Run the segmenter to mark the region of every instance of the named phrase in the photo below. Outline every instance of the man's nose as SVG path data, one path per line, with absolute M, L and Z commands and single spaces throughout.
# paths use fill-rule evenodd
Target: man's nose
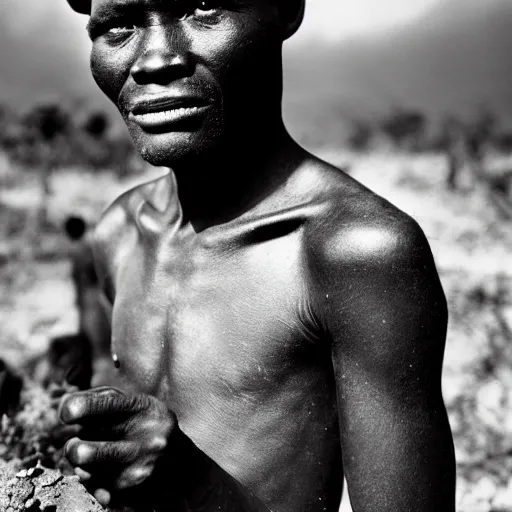
M 148 28 L 140 55 L 131 67 L 130 73 L 136 83 L 140 85 L 154 83 L 165 85 L 177 79 L 186 77 L 191 75 L 193 71 L 191 59 L 188 48 L 188 44 L 186 36 L 180 28 L 161 26 Z

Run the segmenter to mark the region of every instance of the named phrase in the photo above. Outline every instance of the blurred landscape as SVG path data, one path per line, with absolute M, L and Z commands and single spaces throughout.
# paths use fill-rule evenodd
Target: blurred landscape
M 419 111 L 397 110 L 371 122 L 354 120 L 346 138 L 338 147 L 318 146 L 315 152 L 346 171 L 417 219 L 429 237 L 450 307 L 450 322 L 445 361 L 443 389 L 456 442 L 458 466 L 458 502 L 460 511 L 512 511 L 512 283 L 512 135 L 501 129 L 498 120 L 489 111 L 481 112 L 470 124 L 451 117 L 434 134 L 428 127 L 428 118 Z M 2 218 L 0 244 L 0 342 L 2 358 L 16 367 L 47 349 L 50 338 L 77 331 L 77 314 L 63 223 L 68 215 L 82 215 L 92 226 L 112 199 L 135 184 L 167 170 L 151 168 L 139 159 L 125 135 L 113 129 L 107 116 L 98 111 L 70 110 L 56 104 L 39 106 L 19 118 L 5 107 L 0 122 L 0 210 Z
M 459 512 L 512 512 L 512 96 L 512 69 L 509 64 L 512 41 L 512 3 L 508 0 L 440 0 L 416 23 L 364 37 L 348 37 L 341 41 L 308 36 L 286 48 L 284 111 L 289 130 L 307 149 L 338 166 L 418 220 L 429 239 L 449 304 L 450 318 L 443 378 L 443 390 L 455 439 L 458 471 L 457 508 Z M 78 25 L 52 32 L 50 13 L 41 17 L 50 33 L 40 42 L 49 57 L 41 66 L 32 41 L 13 29 L 11 21 L 20 15 L 21 3 L 13 3 L 0 19 L 0 60 L 13 64 L 0 78 L 0 357 L 16 367 L 45 351 L 51 337 L 77 331 L 78 321 L 63 223 L 68 215 L 81 215 L 93 226 L 103 210 L 120 192 L 167 170 L 151 168 L 138 157 L 118 116 L 95 90 L 87 69 L 87 51 L 69 35 Z M 23 67 L 15 65 L 20 60 L 29 63 Z

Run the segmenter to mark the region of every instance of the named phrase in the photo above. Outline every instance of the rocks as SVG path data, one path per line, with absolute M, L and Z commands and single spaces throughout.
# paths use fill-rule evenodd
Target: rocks
M 10 512 L 104 512 L 103 508 L 87 491 L 81 484 L 77 476 L 65 476 L 58 470 L 47 469 L 39 465 L 34 468 L 19 471 L 19 466 L 15 463 L 6 463 L 0 459 L 0 510 Z
M 512 479 L 507 484 L 503 482 L 500 483 L 498 479 L 483 473 L 476 481 L 458 479 L 457 497 L 457 512 L 510 512 L 512 509 Z
M 40 387 L 35 385 L 26 379 L 21 394 L 21 402 L 17 410 L 9 415 L 2 415 L 0 423 L 0 457 L 5 460 L 20 459 L 24 461 L 24 467 L 28 468 L 36 463 L 38 459 L 43 458 L 45 466 L 54 467 L 53 463 L 49 465 L 50 459 L 56 464 L 61 459 L 61 453 L 55 448 L 54 432 L 58 426 L 56 406 L 48 392 Z
M 512 480 L 510 480 L 507 487 L 499 488 L 496 493 L 492 502 L 492 509 L 496 512 L 504 512 L 512 510 Z
M 19 408 L 10 417 L 5 414 L 0 418 L 0 512 L 104 512 L 105 510 L 80 482 L 73 469 L 63 454 L 63 448 L 66 441 L 75 434 L 73 428 L 61 425 L 58 421 L 56 408 L 58 401 L 54 399 L 68 389 L 63 388 L 47 390 L 25 378 Z

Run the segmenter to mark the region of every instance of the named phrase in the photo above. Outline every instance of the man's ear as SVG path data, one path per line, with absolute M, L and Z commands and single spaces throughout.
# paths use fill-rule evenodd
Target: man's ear
M 277 0 L 283 26 L 283 40 L 290 38 L 299 28 L 302 23 L 304 17 L 306 0 Z

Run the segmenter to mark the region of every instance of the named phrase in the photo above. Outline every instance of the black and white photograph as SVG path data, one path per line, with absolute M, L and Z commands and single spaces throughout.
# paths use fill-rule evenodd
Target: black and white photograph
M 512 0 L 0 0 L 0 512 L 512 512 Z

